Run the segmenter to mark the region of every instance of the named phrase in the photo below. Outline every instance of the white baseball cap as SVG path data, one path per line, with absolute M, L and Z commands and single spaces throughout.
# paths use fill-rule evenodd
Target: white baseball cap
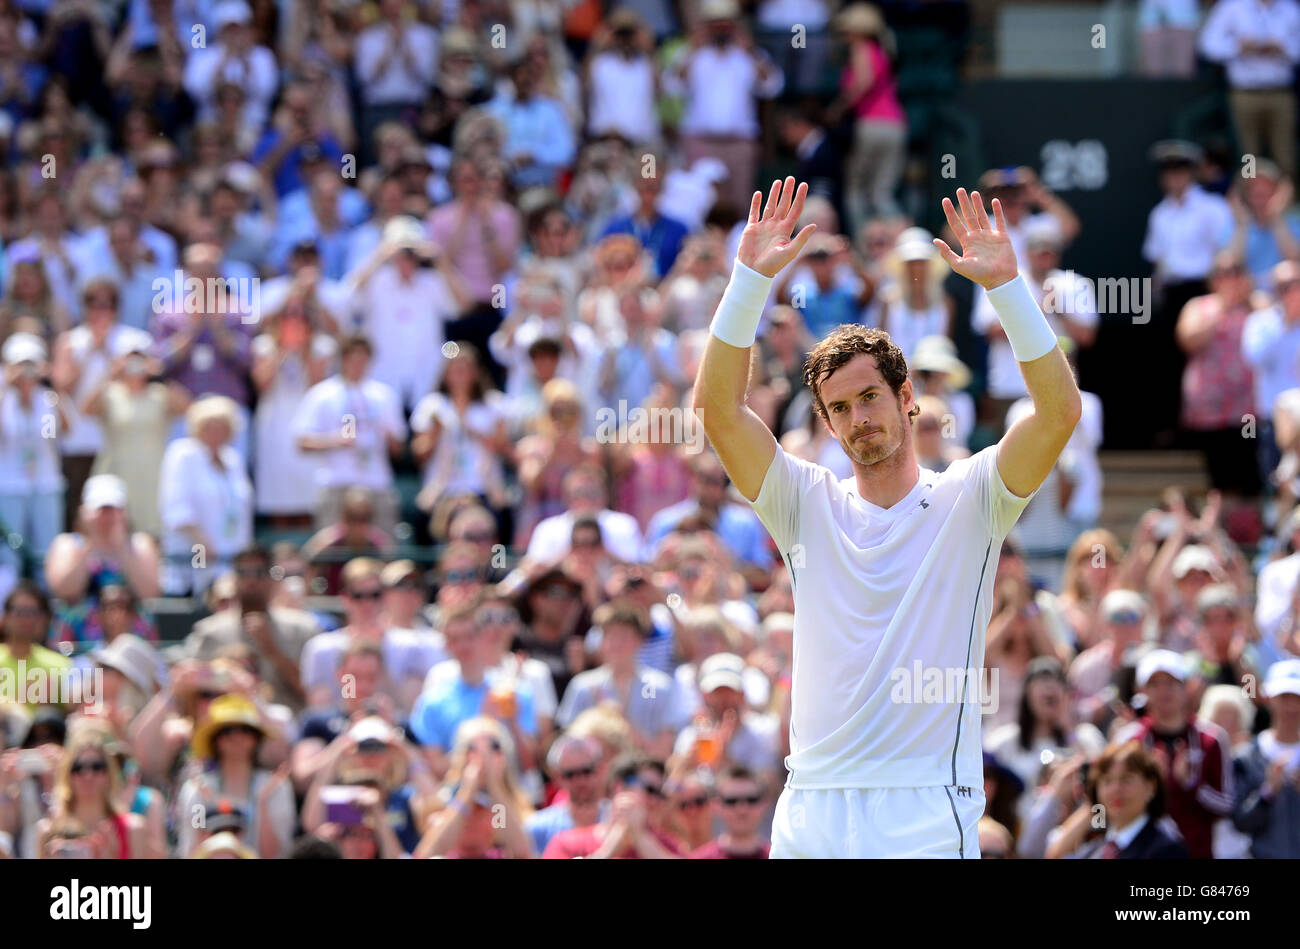
M 719 688 L 725 687 L 744 693 L 744 661 L 740 656 L 730 653 L 720 653 L 709 657 L 701 663 L 699 676 L 699 686 L 701 694 L 708 694 Z
M 1167 673 L 1180 682 L 1185 682 L 1187 677 L 1187 665 L 1182 655 L 1171 650 L 1157 649 L 1149 652 L 1140 659 L 1136 669 L 1136 683 L 1139 688 L 1144 688 L 1156 673 Z
M 47 349 L 43 341 L 33 333 L 23 332 L 18 332 L 13 334 L 6 340 L 0 353 L 0 357 L 6 365 L 16 365 L 27 362 L 43 362 L 47 357 Z
M 1193 544 L 1183 547 L 1175 557 L 1172 567 L 1172 572 L 1176 579 L 1181 579 L 1194 570 L 1200 570 L 1208 573 L 1216 577 L 1220 576 L 1222 572 L 1217 559 L 1213 552 L 1207 546 L 1199 544 Z
M 92 511 L 107 507 L 125 509 L 127 505 L 127 491 L 125 482 L 119 477 L 111 474 L 100 474 L 89 477 L 82 488 L 82 505 Z
M 1268 668 L 1263 689 L 1265 697 L 1271 699 L 1283 694 L 1300 695 L 1300 659 L 1291 659 L 1275 662 Z

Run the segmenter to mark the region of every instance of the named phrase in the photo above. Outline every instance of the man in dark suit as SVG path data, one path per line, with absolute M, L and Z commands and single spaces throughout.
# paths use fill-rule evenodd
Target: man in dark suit
M 796 156 L 797 164 L 792 173 L 799 180 L 808 182 L 808 196 L 821 196 L 831 203 L 843 228 L 842 186 L 843 182 L 843 158 L 838 147 L 825 128 L 814 121 L 817 105 L 809 102 L 806 106 L 786 106 L 778 113 L 778 131 L 784 145 Z

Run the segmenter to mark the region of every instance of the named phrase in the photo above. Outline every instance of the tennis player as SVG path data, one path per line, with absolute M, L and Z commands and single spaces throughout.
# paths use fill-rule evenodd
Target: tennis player
M 1000 203 L 995 198 L 991 223 L 980 196 L 961 189 L 942 205 L 962 254 L 936 238 L 937 247 L 955 271 L 986 288 L 1023 374 L 1035 411 L 1014 424 L 999 443 L 936 474 L 917 465 L 910 428 L 918 411 L 904 356 L 884 331 L 843 324 L 818 343 L 808 357 L 804 376 L 818 412 L 853 464 L 853 476 L 839 481 L 827 468 L 785 454 L 766 425 L 746 405 L 751 351 L 773 276 L 797 258 L 815 228 L 809 224 L 791 239 L 808 187 L 789 178 L 773 183 L 765 208 L 755 192 L 729 284 L 716 313 L 694 390 L 693 406 L 728 474 L 773 536 L 791 572 L 795 602 L 790 773 L 776 809 L 771 857 L 898 857 L 979 858 L 977 823 L 984 810 L 980 704 L 988 699 L 980 680 L 995 571 L 1002 541 L 1053 466 L 1080 417 L 1080 395 L 1055 335 L 1020 275 Z

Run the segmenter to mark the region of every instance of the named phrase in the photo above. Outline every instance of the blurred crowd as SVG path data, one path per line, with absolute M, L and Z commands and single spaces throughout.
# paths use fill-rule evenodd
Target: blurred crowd
M 912 430 L 921 464 L 934 472 L 994 440 L 1030 406 L 1014 358 L 988 301 L 954 275 L 897 201 L 910 141 L 887 5 L 721 0 L 364 2 L 0 0 L 0 362 L 0 595 L 0 855 L 15 857 L 762 857 L 788 748 L 794 599 L 787 567 L 687 412 L 689 389 L 761 169 L 778 164 L 811 185 L 804 217 L 820 230 L 774 289 L 757 344 L 749 403 L 790 452 L 852 475 L 803 386 L 804 353 L 834 325 L 857 321 L 886 329 L 907 357 L 921 410 Z M 1202 507 L 1173 490 L 1122 540 L 1102 529 L 1102 402 L 1088 392 L 1076 434 L 1001 552 L 987 650 L 985 856 L 1300 856 L 1300 363 L 1300 219 L 1293 210 L 1294 125 L 1279 145 L 1276 110 L 1255 119 L 1261 151 L 1250 178 L 1191 142 L 1163 142 L 1151 156 L 1164 198 L 1150 214 L 1143 251 L 1155 269 L 1156 299 L 1136 389 L 1155 445 L 1204 451 L 1213 488 Z M 1021 266 L 1072 359 L 1095 344 L 1109 301 L 1061 263 L 1082 222 L 1029 168 L 997 168 L 978 181 L 1003 206 Z M 1268 20 L 1242 45 L 1203 52 L 1231 60 L 1300 60 L 1287 27 Z M 1126 828 L 1148 813 L 1151 830 L 1119 839 L 1085 819 L 1098 801 Z M 94 682 L 90 695 L 31 684 Z

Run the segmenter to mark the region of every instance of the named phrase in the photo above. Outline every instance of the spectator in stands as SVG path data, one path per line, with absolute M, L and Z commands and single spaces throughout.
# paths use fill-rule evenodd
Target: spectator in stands
M 642 554 L 642 540 L 635 519 L 629 515 L 609 509 L 604 474 L 599 468 L 584 465 L 572 468 L 563 478 L 563 491 L 566 507 L 565 511 L 542 520 L 531 535 L 525 555 L 529 561 L 547 564 L 554 563 L 571 549 L 573 525 L 578 517 L 593 515 L 598 520 L 606 548 L 619 559 L 631 562 L 640 562 Z
M 669 859 L 686 856 L 681 843 L 666 830 L 665 774 L 663 762 L 637 753 L 631 753 L 620 757 L 610 764 L 610 807 L 608 817 L 595 825 L 563 831 L 552 838 L 542 856 L 547 859 L 567 859 L 581 857 L 596 859 L 622 858 Z
M 654 38 L 643 18 L 629 6 L 612 11 L 597 27 L 587 51 L 584 79 L 588 101 L 587 135 L 596 139 L 613 133 L 636 145 L 651 146 L 658 142 L 661 134 L 656 106 L 658 78 L 654 61 Z
M 1076 698 L 1076 715 L 1079 720 L 1104 726 L 1115 713 L 1114 706 L 1116 701 L 1127 705 L 1132 696 L 1132 683 L 1124 681 L 1124 673 L 1136 666 L 1135 651 L 1146 638 L 1145 628 L 1151 611 L 1140 594 L 1131 589 L 1115 588 L 1105 593 L 1098 606 L 1100 637 L 1096 643 L 1080 652 L 1069 667 L 1069 683 Z
M 771 845 L 761 836 L 760 828 L 767 796 L 764 785 L 760 779 L 743 767 L 735 766 L 723 770 L 717 778 L 715 792 L 712 798 L 712 814 L 725 828 L 717 837 L 691 853 L 692 859 L 767 859 Z
M 52 802 L 47 816 L 34 828 L 36 840 L 45 839 L 61 821 L 72 820 L 85 830 L 90 851 L 86 856 L 95 859 L 132 859 L 148 856 L 144 822 L 140 816 L 124 810 L 121 804 L 123 777 L 111 749 L 109 735 L 94 729 L 83 729 L 70 735 L 58 767 Z
M 611 234 L 631 234 L 637 238 L 653 266 L 651 277 L 662 278 L 670 273 L 688 233 L 687 225 L 659 211 L 658 200 L 668 170 L 663 156 L 647 153 L 636 160 L 632 175 L 638 201 L 636 210 L 628 215 L 616 217 L 606 226 L 603 236 Z
M 547 769 L 559 791 L 554 803 L 529 815 L 525 823 L 536 854 L 544 853 L 549 842 L 558 834 L 569 829 L 589 827 L 608 819 L 609 801 L 601 795 L 605 783 L 605 765 L 602 748 L 595 739 L 565 735 L 561 736 L 552 744 L 547 756 Z
M 26 670 L 45 676 L 47 681 L 54 681 L 72 666 L 69 660 L 59 653 L 46 648 L 52 619 L 49 599 L 36 584 L 28 580 L 19 580 L 8 593 L 4 601 L 3 624 L 3 640 L 0 644 L 0 669 L 10 684 L 27 683 L 26 674 L 20 676 L 20 661 Z M 60 705 L 61 701 L 51 690 L 42 701 L 35 701 L 40 694 L 11 686 L 14 699 L 30 717 L 39 710 L 30 706 Z
M 907 121 L 898 97 L 894 61 L 896 53 L 893 38 L 877 6 L 866 3 L 855 3 L 842 10 L 834 23 L 848 46 L 848 60 L 839 82 L 839 94 L 828 110 L 835 123 L 845 116 L 851 117 L 853 146 L 845 168 L 845 205 L 848 217 L 846 224 L 853 234 L 872 216 L 894 216 L 899 212 L 894 193 L 902 174 L 907 148 Z
M 716 455 L 709 451 L 692 456 L 690 460 L 691 482 L 691 497 L 662 509 L 652 518 L 645 537 L 645 558 L 651 559 L 667 535 L 676 530 L 687 518 L 697 518 L 700 527 L 715 532 L 736 559 L 749 571 L 767 572 L 773 562 L 764 528 L 750 509 L 733 501 L 729 496 L 730 480 Z
M 523 491 L 514 540 L 515 546 L 527 548 L 536 527 L 545 520 L 563 514 L 568 505 L 564 485 L 570 471 L 598 464 L 600 459 L 595 440 L 584 433 L 583 403 L 576 386 L 567 378 L 556 378 L 544 386 L 541 393 L 543 410 L 539 417 L 537 432 L 523 439 L 517 449 L 518 480 Z
M 77 531 L 58 535 L 51 544 L 44 563 L 45 579 L 51 593 L 59 599 L 58 622 L 64 635 L 76 643 L 82 641 L 87 633 L 86 624 L 97 603 L 98 595 L 109 586 L 125 586 L 137 597 L 146 598 L 160 595 L 158 546 L 150 535 L 129 529 L 127 485 L 114 475 L 96 475 L 86 481 L 76 523 Z
M 110 474 L 124 480 L 133 527 L 153 535 L 161 534 L 161 520 L 157 505 L 160 468 L 171 430 L 190 405 L 190 395 L 179 383 L 158 381 L 162 366 L 151 354 L 152 340 L 145 332 L 119 338 L 112 352 L 112 367 L 78 405 L 81 417 L 78 429 L 96 419 L 102 430 L 102 444 L 91 470 L 94 475 Z
M 328 116 L 319 110 L 328 103 L 314 99 L 313 87 L 300 80 L 288 84 L 281 94 L 281 102 L 273 121 L 268 125 L 251 157 L 263 175 L 273 182 L 278 196 L 283 197 L 306 185 L 300 173 L 302 150 L 310 144 L 331 163 L 339 165 L 345 149 L 328 128 Z
M 470 718 L 456 731 L 450 771 L 439 802 L 442 806 L 429 819 L 424 836 L 414 854 L 417 858 L 434 856 L 457 859 L 502 858 L 525 859 L 535 856 L 525 824 L 531 810 L 519 786 L 513 747 L 509 735 L 499 722 L 486 718 Z
M 26 556 L 38 563 L 64 525 L 64 480 L 59 461 L 59 445 L 75 416 L 65 411 L 59 394 L 46 383 L 49 371 L 46 345 L 34 334 L 23 332 L 10 335 L 0 352 L 4 371 L 3 386 L 0 390 L 0 485 L 0 521 L 11 536 L 15 536 Z
M 853 250 L 849 240 L 842 235 L 816 233 L 806 244 L 803 259 L 806 265 L 786 271 L 789 277 L 777 285 L 777 298 L 799 310 L 810 334 L 817 339 L 824 337 L 836 326 L 846 323 L 860 323 L 864 321 L 864 310 L 873 298 L 876 286 Z
M 1088 795 L 1093 805 L 1103 807 L 1107 816 L 1104 836 L 1092 843 L 1082 843 L 1089 830 L 1090 808 L 1081 808 L 1068 819 L 1061 834 L 1048 850 L 1048 857 L 1066 856 L 1085 859 L 1178 859 L 1196 855 L 1158 822 L 1166 810 L 1165 776 L 1153 755 L 1136 742 L 1117 742 L 1110 746 L 1092 768 L 1088 783 Z
M 1187 700 L 1187 665 L 1182 655 L 1159 648 L 1145 655 L 1137 666 L 1136 685 L 1147 697 L 1146 714 L 1116 735 L 1117 744 L 1136 741 L 1149 752 L 1161 773 L 1167 810 L 1183 836 L 1190 858 L 1207 859 L 1212 857 L 1212 826 L 1219 818 L 1232 812 L 1233 798 L 1231 751 L 1226 734 L 1216 726 L 1196 722 Z
M 1199 623 L 1195 648 L 1186 655 L 1190 674 L 1200 680 L 1199 686 L 1222 684 L 1241 687 L 1254 680 L 1254 650 L 1248 648 L 1246 621 L 1236 589 L 1231 584 L 1212 584 L 1201 591 L 1195 600 Z
M 431 511 L 440 499 L 448 495 L 476 494 L 488 508 L 501 515 L 507 506 L 504 463 L 511 457 L 510 442 L 499 393 L 494 389 L 473 344 L 457 344 L 454 354 L 444 353 L 436 388 L 418 401 L 411 417 L 412 455 L 423 468 L 423 481 L 417 504 L 422 510 Z
M 1285 259 L 1270 269 L 1266 286 L 1271 286 L 1275 299 L 1272 305 L 1253 309 L 1242 330 L 1242 354 L 1253 374 L 1255 406 L 1259 414 L 1258 437 L 1258 461 L 1261 478 L 1269 479 L 1281 460 L 1273 423 L 1274 406 L 1284 391 L 1300 386 L 1300 263 Z
M 1106 743 L 1102 734 L 1091 722 L 1076 723 L 1069 701 L 1065 668 L 1056 658 L 1048 656 L 1035 659 L 1027 671 L 1016 720 L 993 730 L 985 736 L 984 746 L 1018 776 L 1027 788 L 1037 787 L 1043 762 L 1058 757 L 1068 758 L 1079 752 L 1093 758 L 1102 752 Z M 1020 801 L 1020 815 L 1024 817 L 1031 802 L 1029 797 L 1023 795 Z
M 1300 854 L 1300 826 L 1293 817 L 1300 805 L 1300 660 L 1291 659 L 1273 664 L 1268 670 L 1263 689 L 1270 713 L 1271 727 L 1260 732 L 1237 756 L 1234 763 L 1236 801 L 1233 818 L 1236 828 L 1252 837 L 1250 855 L 1258 859 L 1293 858 Z
M 323 592 L 336 596 L 342 589 L 342 572 L 347 561 L 358 556 L 383 557 L 397 544 L 391 534 L 376 525 L 376 513 L 372 495 L 363 488 L 351 487 L 343 492 L 339 520 L 317 531 L 301 548 L 301 554 L 310 566 L 315 581 L 323 581 Z
M 921 339 L 930 336 L 950 336 L 954 304 L 943 289 L 943 282 L 951 271 L 934 246 L 932 235 L 922 228 L 909 228 L 900 235 L 884 265 L 893 278 L 881 292 L 879 323 L 910 362 Z
M 1225 494 L 1230 505 L 1257 496 L 1261 486 L 1253 444 L 1242 436 L 1242 427 L 1255 412 L 1254 376 L 1242 350 L 1242 338 L 1250 310 L 1251 282 L 1240 257 L 1228 251 L 1216 255 L 1210 277 L 1210 294 L 1189 300 L 1178 319 L 1175 338 L 1187 356 L 1182 385 L 1182 426 L 1191 444 L 1204 452 L 1212 486 Z
M 1264 147 L 1287 176 L 1294 178 L 1297 172 L 1295 148 L 1296 130 L 1296 100 L 1291 86 L 1295 66 L 1300 63 L 1300 6 L 1292 0 L 1219 0 L 1208 14 L 1200 34 L 1199 50 L 1203 56 L 1226 67 L 1230 103 L 1237 138 L 1242 154 L 1260 156 Z
M 411 712 L 409 729 L 420 742 L 437 775 L 445 774 L 450 765 L 446 756 L 453 752 L 458 730 L 462 724 L 481 715 L 490 716 L 504 727 L 518 752 L 520 766 L 524 771 L 532 767 L 538 732 L 533 694 L 525 684 L 518 682 L 510 692 L 494 687 L 487 674 L 498 653 L 498 646 L 491 641 L 478 608 L 477 599 L 467 599 L 444 611 L 441 623 L 447 650 L 459 665 L 455 674 L 436 678 L 430 688 L 421 692 Z
M 439 43 L 437 31 L 426 23 L 405 19 L 403 0 L 384 0 L 379 7 L 379 19 L 356 35 L 354 51 L 354 77 L 360 87 L 362 105 L 361 139 L 364 147 L 370 149 L 373 131 L 384 121 L 398 119 L 411 124 L 435 77 L 438 66 Z
M 106 278 L 94 278 L 83 287 L 80 296 L 84 316 L 82 324 L 60 335 L 54 346 L 51 375 L 59 391 L 72 394 L 77 414 L 74 424 L 61 440 L 62 468 L 66 484 L 65 523 L 73 524 L 82 486 L 89 475 L 97 454 L 103 451 L 103 432 L 95 415 L 84 412 L 84 401 L 110 378 L 116 361 L 127 344 L 147 350 L 152 343 L 147 334 L 119 322 L 120 303 L 118 286 Z M 156 470 L 159 458 L 155 456 L 151 459 Z
M 200 660 L 212 660 L 233 644 L 242 643 L 251 649 L 258 677 L 271 685 L 275 701 L 301 710 L 307 695 L 300 677 L 299 667 L 304 648 L 321 630 L 308 613 L 271 607 L 270 602 L 275 583 L 270 574 L 271 558 L 265 548 L 255 545 L 240 551 L 233 561 L 236 599 L 230 608 L 198 622 L 186 640 L 185 650 L 188 657 Z
M 498 98 L 487 104 L 487 110 L 501 122 L 505 132 L 503 156 L 510 165 L 510 181 L 519 192 L 531 188 L 554 188 L 560 175 L 573 165 L 576 153 L 574 132 L 562 103 L 539 88 L 543 78 L 538 62 L 532 58 L 525 58 L 514 66 L 511 74 L 513 97 L 509 99 Z
M 294 822 L 294 802 L 286 767 L 273 773 L 258 766 L 258 748 L 269 735 L 258 708 L 243 695 L 224 695 L 212 701 L 206 717 L 199 723 L 193 737 L 193 754 L 203 769 L 189 778 L 180 789 L 176 799 L 177 854 L 184 857 L 191 854 L 196 843 L 194 814 L 203 801 L 225 797 L 250 816 L 248 839 L 263 858 L 275 858 L 289 848 Z
M 340 345 L 340 372 L 310 388 L 300 405 L 293 425 L 301 451 L 318 453 L 316 482 L 319 490 L 315 509 L 318 528 L 337 521 L 345 490 L 354 487 L 364 488 L 370 495 L 378 526 L 388 530 L 397 520 L 390 455 L 400 451 L 407 431 L 399 397 L 390 385 L 367 376 L 374 349 L 368 338 L 354 334 Z
M 1143 75 L 1152 78 L 1192 78 L 1195 71 L 1196 34 L 1200 16 L 1200 5 L 1194 0 L 1140 0 L 1138 8 L 1138 27 L 1140 47 L 1140 70 Z
M 518 211 L 510 204 L 493 195 L 488 189 L 487 177 L 471 158 L 463 156 L 453 161 L 450 174 L 453 199 L 432 211 L 426 221 L 428 236 L 442 251 L 464 283 L 468 308 L 460 322 L 446 328 L 447 338 L 467 340 L 486 353 L 488 337 L 501 324 L 504 278 L 513 267 L 522 243 L 522 222 Z
M 594 623 L 601 631 L 601 652 L 605 662 L 596 669 L 580 673 L 566 686 L 557 715 L 557 724 L 567 729 L 580 712 L 601 702 L 612 701 L 624 710 L 636 745 L 646 753 L 664 758 L 670 753 L 679 722 L 673 680 L 664 674 L 639 663 L 639 652 L 651 629 L 650 619 L 640 607 L 625 602 L 604 604 L 594 615 Z
M 1271 268 L 1283 261 L 1300 261 L 1300 215 L 1290 209 L 1295 197 L 1292 181 L 1284 177 L 1275 163 L 1266 159 L 1257 161 L 1253 176 L 1240 178 L 1227 196 L 1237 224 L 1230 247 L 1242 257 L 1256 285 L 1265 285 Z
M 1012 244 L 1018 261 L 1028 263 L 1027 231 L 1031 224 L 1039 225 L 1048 220 L 1054 220 L 1058 226 L 1062 248 L 1067 247 L 1077 238 L 1081 230 L 1079 218 L 1065 201 L 1048 189 L 1033 169 L 1023 166 L 991 169 L 983 174 L 979 181 L 980 193 L 990 206 L 995 197 L 1002 205 Z
M 422 235 L 416 219 L 401 215 L 385 225 L 383 241 L 347 280 L 356 289 L 354 299 L 359 315 L 361 329 L 376 347 L 371 372 L 375 378 L 383 379 L 397 391 L 405 406 L 413 406 L 436 382 L 447 324 L 455 319 L 468 301 L 458 275 Z
M 169 596 L 190 592 L 201 593 L 252 539 L 253 491 L 243 462 L 231 443 L 241 424 L 239 407 L 226 396 L 206 396 L 194 402 L 186 412 L 187 437 L 171 442 L 164 455 L 159 480 L 159 502 L 162 521 L 163 589 Z
M 687 767 L 708 769 L 719 776 L 732 766 L 743 766 L 764 789 L 773 789 L 780 762 L 777 719 L 747 709 L 744 658 L 733 653 L 721 652 L 704 659 L 698 666 L 698 691 L 701 699 L 700 710 L 691 723 L 678 732 L 673 752 Z
M 338 631 L 318 634 L 304 644 L 299 659 L 302 687 L 310 705 L 332 705 L 337 684 L 337 669 L 351 643 L 358 641 L 375 642 L 383 649 L 385 675 L 382 691 L 387 694 L 398 715 L 405 714 L 414 701 L 430 668 L 446 654 L 432 635 L 390 625 L 382 605 L 384 594 L 381 562 L 367 557 L 358 557 L 349 561 L 342 571 L 342 597 L 348 623 Z
M 716 158 L 731 172 L 719 188 L 719 203 L 736 215 L 744 214 L 749 205 L 758 170 L 759 144 L 756 100 L 773 98 L 783 90 L 784 75 L 765 52 L 756 47 L 747 27 L 741 22 L 739 5 L 732 0 L 707 0 L 699 5 L 696 25 L 691 33 L 689 50 L 664 77 L 665 91 L 686 96 L 685 111 L 679 127 L 688 165 L 702 158 Z
M 1151 159 L 1158 165 L 1159 183 L 1165 198 L 1150 211 L 1142 255 L 1153 264 L 1158 303 L 1153 314 L 1153 331 L 1159 336 L 1144 360 L 1145 370 L 1151 379 L 1150 430 L 1160 437 L 1156 447 L 1170 447 L 1177 422 L 1181 377 L 1185 360 L 1176 341 L 1176 326 L 1187 302 L 1206 293 L 1216 254 L 1228 245 L 1233 231 L 1232 213 L 1223 197 L 1204 191 L 1195 181 L 1195 170 L 1203 158 L 1203 150 L 1190 142 L 1164 141 L 1151 148 Z

